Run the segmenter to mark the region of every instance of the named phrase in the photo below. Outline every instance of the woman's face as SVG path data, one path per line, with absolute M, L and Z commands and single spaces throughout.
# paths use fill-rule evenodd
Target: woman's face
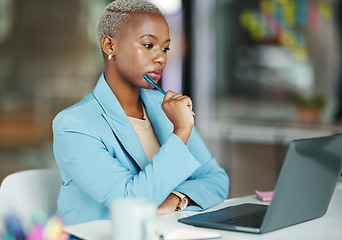
M 170 44 L 169 27 L 164 17 L 157 14 L 140 13 L 134 15 L 128 19 L 120 33 L 120 35 L 117 39 L 114 57 L 114 66 L 119 77 L 125 82 L 140 88 L 154 88 L 151 84 L 146 81 L 143 77 L 146 73 L 152 80 L 156 82 L 159 80 L 167 62 L 167 52 L 169 49 Z

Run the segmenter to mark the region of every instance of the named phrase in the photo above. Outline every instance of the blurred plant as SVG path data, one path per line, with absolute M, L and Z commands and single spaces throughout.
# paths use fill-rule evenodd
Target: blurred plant
M 303 95 L 297 95 L 293 100 L 294 105 L 296 108 L 300 108 L 313 109 L 320 110 L 324 109 L 326 105 L 326 101 L 325 98 L 319 95 L 315 95 L 311 97 L 307 97 Z
M 318 124 L 322 115 L 322 111 L 325 107 L 326 105 L 326 101 L 324 97 L 317 95 L 315 95 L 311 97 L 307 97 L 303 95 L 298 95 L 293 99 L 293 103 L 295 107 L 299 121 L 306 124 Z

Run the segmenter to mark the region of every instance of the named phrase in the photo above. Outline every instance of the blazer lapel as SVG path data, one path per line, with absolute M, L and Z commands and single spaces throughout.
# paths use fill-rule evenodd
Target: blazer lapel
M 142 170 L 149 162 L 145 152 L 135 131 L 133 127 L 127 117 L 119 102 L 110 88 L 105 79 L 103 74 L 102 74 L 93 92 L 94 96 L 97 100 L 101 106 L 104 112 L 103 116 L 113 131 L 113 132 L 122 145 L 139 166 Z
M 157 95 L 157 97 L 156 98 L 155 94 L 159 94 L 158 92 L 153 93 L 150 91 L 156 91 L 154 90 L 141 89 L 140 94 L 141 98 L 144 103 L 146 112 L 150 120 L 159 141 L 160 145 L 163 145 L 166 141 L 169 136 L 173 131 L 173 126 L 163 111 L 161 107 L 161 105 L 163 98 L 161 98 Z

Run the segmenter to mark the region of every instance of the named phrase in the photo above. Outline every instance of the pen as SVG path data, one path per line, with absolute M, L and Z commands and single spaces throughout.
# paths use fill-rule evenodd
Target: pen
M 158 85 L 146 75 L 144 75 L 144 78 L 150 83 L 158 90 L 164 95 L 167 93 Z M 195 115 L 195 114 L 192 110 L 193 115 Z
M 25 236 L 23 229 L 19 220 L 16 215 L 11 214 L 9 214 L 5 216 L 5 223 L 9 236 L 13 236 L 16 240 L 25 240 L 26 237 Z
M 144 75 L 144 78 L 150 83 L 158 90 L 164 95 L 167 93 L 153 81 L 146 75 Z

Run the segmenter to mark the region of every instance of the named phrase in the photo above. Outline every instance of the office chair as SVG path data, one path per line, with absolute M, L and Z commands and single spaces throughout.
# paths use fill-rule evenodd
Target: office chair
M 26 170 L 13 173 L 7 176 L 3 181 L 0 188 L 0 234 L 5 231 L 4 218 L 4 214 L 12 213 L 17 216 L 23 227 L 23 229 L 26 233 L 30 230 L 33 216 L 39 211 L 43 211 L 47 214 L 54 213 L 57 208 L 57 199 L 59 194 L 59 190 L 62 182 L 60 175 L 59 170 L 55 169 L 35 169 L 33 170 Z

